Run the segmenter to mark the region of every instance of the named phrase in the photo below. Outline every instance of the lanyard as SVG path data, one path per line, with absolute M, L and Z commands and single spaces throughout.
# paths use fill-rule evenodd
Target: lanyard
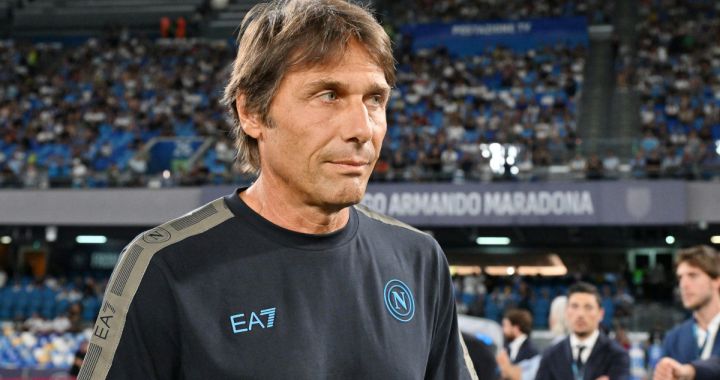
M 572 363 L 572 367 L 574 378 L 576 380 L 583 380 L 585 367 L 584 365 L 582 369 L 578 369 L 577 365 L 576 363 Z

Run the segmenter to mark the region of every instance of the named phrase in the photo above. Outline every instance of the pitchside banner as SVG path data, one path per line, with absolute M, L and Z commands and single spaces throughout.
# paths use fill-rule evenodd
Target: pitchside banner
M 415 226 L 528 225 L 666 225 L 686 223 L 686 185 L 678 181 L 623 181 L 619 182 L 561 182 L 504 184 L 500 183 L 459 185 L 447 184 L 370 184 L 362 203 L 372 209 Z
M 460 56 L 481 54 L 488 48 L 500 45 L 517 50 L 537 49 L 539 46 L 563 44 L 573 46 L 580 44 L 587 45 L 589 40 L 586 20 L 584 17 L 533 19 L 520 21 L 516 20 L 484 22 L 444 23 L 419 24 L 403 26 L 402 32 L 413 37 L 413 50 L 433 48 L 440 46 L 446 46 L 450 52 Z

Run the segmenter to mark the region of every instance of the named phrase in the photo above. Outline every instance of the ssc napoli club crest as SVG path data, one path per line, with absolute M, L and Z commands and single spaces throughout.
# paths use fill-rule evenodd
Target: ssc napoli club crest
M 401 322 L 409 322 L 413 318 L 415 310 L 415 301 L 411 289 L 406 284 L 399 280 L 393 279 L 386 284 L 384 290 L 384 303 L 389 313 L 396 319 Z

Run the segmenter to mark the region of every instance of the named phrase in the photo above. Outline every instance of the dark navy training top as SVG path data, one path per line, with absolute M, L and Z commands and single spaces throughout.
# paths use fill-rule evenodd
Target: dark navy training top
M 476 377 L 459 335 L 451 280 L 445 256 L 436 241 L 428 235 L 360 206 L 351 207 L 348 225 L 338 231 L 323 235 L 300 234 L 274 225 L 250 209 L 235 193 L 208 204 L 185 216 L 143 233 L 125 248 L 109 282 L 79 379 L 468 379 Z

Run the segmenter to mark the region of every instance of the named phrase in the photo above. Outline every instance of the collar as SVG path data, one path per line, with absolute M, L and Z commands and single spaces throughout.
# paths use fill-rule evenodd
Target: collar
M 528 336 L 526 334 L 522 334 L 516 338 L 511 342 L 507 345 L 510 351 L 511 360 L 515 360 L 519 352 L 519 350 L 523 343 L 527 340 Z
M 570 344 L 574 355 L 576 352 L 578 345 L 582 345 L 585 347 L 583 355 L 586 362 L 586 359 L 592 351 L 599 337 L 599 329 L 596 329 L 590 336 L 583 340 L 578 337 L 574 333 L 570 335 Z
M 697 343 L 698 347 L 703 347 L 703 349 L 700 353 L 700 358 L 705 359 L 710 357 L 714 346 L 717 339 L 718 329 L 720 326 L 720 312 L 713 317 L 713 319 L 709 322 L 707 330 L 702 330 L 696 322 L 694 326 L 695 330 L 695 338 L 697 339 Z
M 720 324 L 720 312 L 718 312 L 711 320 L 708 324 L 708 326 L 707 330 L 703 330 L 699 325 L 695 316 L 693 316 L 694 321 L 695 319 L 695 324 L 699 330 L 703 332 L 707 332 L 714 329 L 716 330 L 717 328 Z

